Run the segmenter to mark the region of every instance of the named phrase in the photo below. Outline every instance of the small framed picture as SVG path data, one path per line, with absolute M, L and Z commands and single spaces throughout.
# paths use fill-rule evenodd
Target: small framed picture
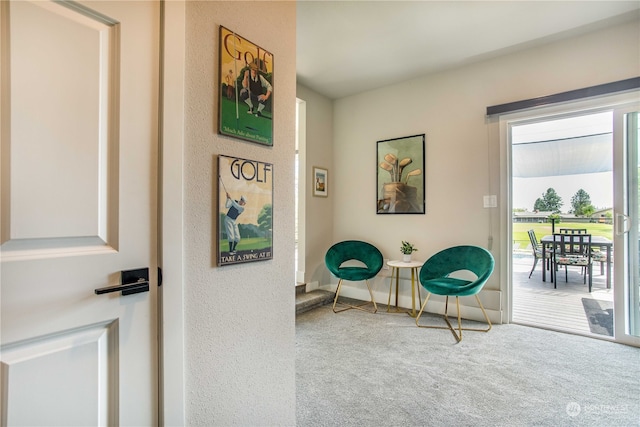
M 324 168 L 313 166 L 313 196 L 320 197 L 328 197 L 328 170 Z

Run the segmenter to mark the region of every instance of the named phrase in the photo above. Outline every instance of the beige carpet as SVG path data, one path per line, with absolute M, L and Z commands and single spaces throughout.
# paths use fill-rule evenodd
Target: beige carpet
M 367 314 L 353 309 L 336 315 L 326 306 L 298 315 L 296 319 L 297 426 L 639 426 L 640 419 L 640 349 L 596 339 L 516 325 L 497 325 L 488 333 L 464 332 L 462 343 L 457 343 L 450 331 L 418 329 L 409 315 L 383 313 L 385 306 L 381 305 L 378 314 Z M 441 321 L 433 317 L 434 324 Z

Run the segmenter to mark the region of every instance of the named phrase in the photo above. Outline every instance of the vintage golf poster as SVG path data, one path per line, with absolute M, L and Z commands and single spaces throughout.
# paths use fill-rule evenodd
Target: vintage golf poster
M 267 260 L 273 258 L 272 243 L 273 164 L 257 161 L 219 155 L 218 163 L 218 265 L 222 266 L 257 261 Z
M 273 146 L 273 55 L 265 50 L 224 27 L 220 25 L 219 68 L 220 83 L 219 106 L 219 133 L 264 145 Z

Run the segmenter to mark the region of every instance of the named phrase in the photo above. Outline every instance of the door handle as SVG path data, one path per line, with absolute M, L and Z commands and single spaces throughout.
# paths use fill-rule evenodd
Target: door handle
M 617 213 L 616 215 L 615 230 L 615 234 L 618 236 L 628 233 L 631 227 L 631 218 L 625 214 Z
M 121 295 L 124 296 L 149 291 L 149 277 L 148 268 L 140 268 L 142 269 L 126 270 L 121 271 L 121 284 L 117 285 L 104 287 L 95 289 L 95 294 L 99 295 L 114 292 L 121 292 Z

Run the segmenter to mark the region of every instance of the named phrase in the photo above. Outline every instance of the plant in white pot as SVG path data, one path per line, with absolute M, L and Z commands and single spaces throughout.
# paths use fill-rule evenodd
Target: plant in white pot
M 411 260 L 412 253 L 418 251 L 418 250 L 413 244 L 406 241 L 402 241 L 402 245 L 400 249 L 403 255 L 403 261 L 406 262 L 410 262 Z

